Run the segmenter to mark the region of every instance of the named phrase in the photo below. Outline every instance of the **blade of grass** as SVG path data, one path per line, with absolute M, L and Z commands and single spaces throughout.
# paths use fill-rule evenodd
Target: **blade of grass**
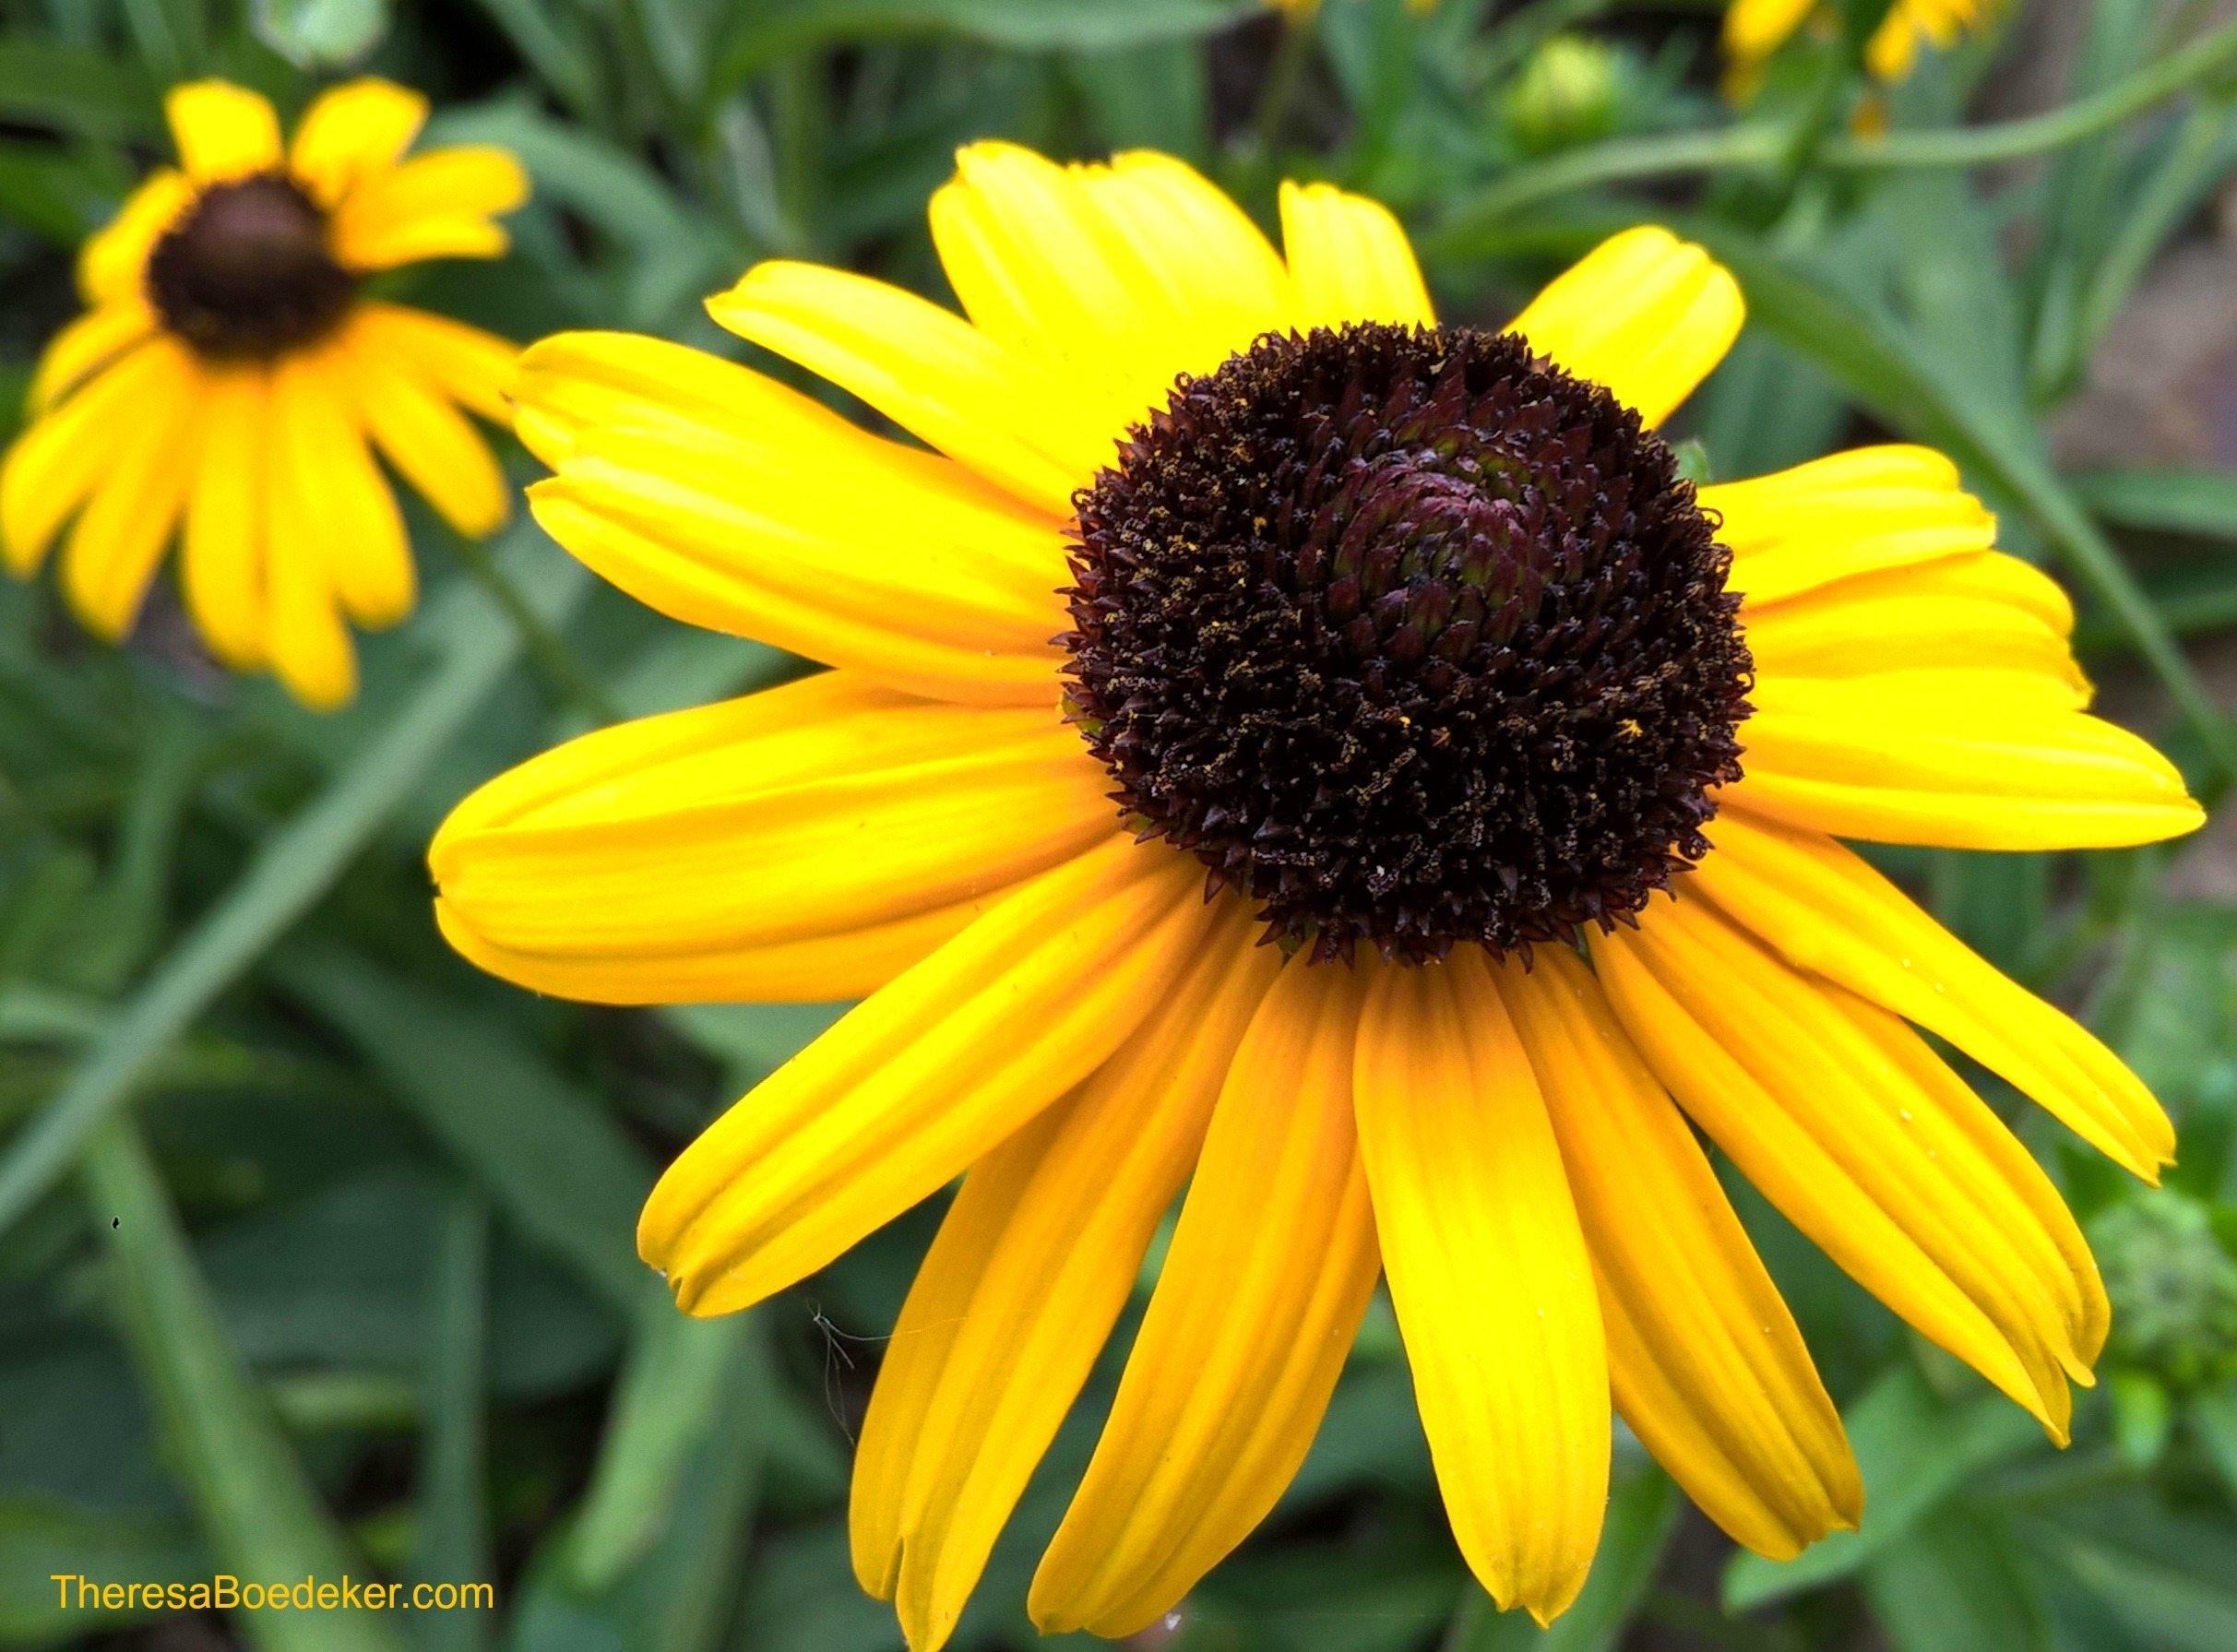
M 490 1224 L 488 1207 L 479 1196 L 461 1192 L 446 1211 L 435 1246 L 435 1276 L 424 1394 L 425 1426 L 419 1465 L 417 1539 L 411 1570 L 414 1580 L 434 1584 L 489 1581 L 493 1575 L 484 1496 L 484 1387 Z M 429 1652 L 476 1652 L 488 1642 L 479 1612 L 464 1610 L 423 1614 L 418 1622 Z
M 519 636 L 477 588 L 455 590 L 426 627 L 437 655 L 425 684 L 341 771 L 339 778 L 261 848 L 246 872 L 151 972 L 51 1103 L 10 1142 L 0 1162 L 0 1232 L 11 1227 L 69 1168 L 98 1124 L 124 1103 L 153 1062 L 292 924 L 317 903 L 363 846 L 401 802 L 519 656 Z M 545 554 L 536 595 L 551 616 L 569 612 L 588 586 L 588 576 L 573 560 Z M 549 548 L 538 529 L 523 525 L 507 539 L 515 549 Z
M 94 1225 L 107 1236 L 125 1337 L 173 1461 L 219 1566 L 244 1581 L 294 1586 L 305 1578 L 334 1585 L 368 1575 L 306 1475 L 253 1378 L 228 1339 L 170 1201 L 134 1123 L 120 1117 L 107 1121 L 84 1155 L 84 1186 Z M 232 1621 L 250 1644 L 271 1652 L 400 1652 L 400 1642 L 375 1615 L 340 1610 L 243 1610 Z

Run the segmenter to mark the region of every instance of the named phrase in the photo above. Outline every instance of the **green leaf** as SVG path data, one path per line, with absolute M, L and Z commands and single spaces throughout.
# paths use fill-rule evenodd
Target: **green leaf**
M 387 32 L 391 19 L 387 0 L 255 0 L 251 20 L 257 38 L 293 65 L 303 70 L 352 65 L 371 53 Z
M 1973 1511 L 1950 1506 L 1926 1518 L 1873 1557 L 1861 1576 L 1864 1595 L 1892 1652 L 2046 1652 L 2049 1634 L 2018 1547 L 1999 1525 Z
M 2237 1571 L 2230 1563 L 2237 1551 L 2237 1525 L 2200 1509 L 2176 1519 L 2144 1497 L 2100 1498 L 2063 1510 L 2055 1521 L 2035 1522 L 2027 1528 L 2029 1544 L 2060 1565 L 2155 1647 L 2169 1652 L 2226 1652 L 2237 1644 Z
M 74 1584 L 55 1584 L 56 1575 L 90 1583 L 128 1579 L 173 1581 L 208 1575 L 208 1554 L 192 1532 L 174 1521 L 89 1511 L 62 1502 L 11 1493 L 0 1496 L 0 1575 L 10 1581 L 0 1592 L 0 1646 L 59 1645 L 107 1627 L 146 1621 L 161 1614 L 145 1610 L 112 1612 L 101 1610 L 97 1595 L 81 1594 Z
M 784 55 L 827 47 L 838 42 L 906 34 L 946 35 L 1017 50 L 1101 50 L 1209 33 L 1259 11 L 1262 0 L 764 0 L 763 4 L 734 8 L 732 29 L 717 51 L 717 72 L 710 79 L 717 97 L 726 94 Z
M 2112 468 L 2073 475 L 2068 481 L 2077 497 L 2093 512 L 2118 527 L 2153 532 L 2237 541 L 2237 475 L 2229 472 L 2143 468 Z
M 125 1101 L 153 1063 L 293 923 L 314 907 L 498 683 L 519 653 L 518 638 L 479 591 L 459 588 L 422 624 L 435 655 L 423 685 L 342 767 L 339 779 L 262 847 L 244 875 L 155 969 L 48 1106 L 10 1141 L 0 1161 L 0 1232 L 9 1228 L 68 1168 L 95 1128 Z M 568 558 L 541 557 L 537 599 L 553 614 L 570 610 L 588 586 L 585 572 Z M 539 530 L 525 525 L 509 536 L 515 551 L 550 550 Z
M 344 1033 L 392 1092 L 450 1152 L 521 1231 L 575 1271 L 619 1312 L 634 1313 L 648 1277 L 632 1252 L 637 1214 L 654 1179 L 651 1164 L 589 1095 L 493 1019 L 387 975 L 366 960 L 338 949 L 318 948 L 290 961 L 286 986 Z
M 1977 1394 L 1953 1404 L 1939 1400 L 1916 1370 L 1907 1365 L 1888 1373 L 1849 1410 L 1844 1421 L 1866 1487 L 1865 1513 L 1858 1531 L 1832 1533 L 1791 1561 L 1779 1563 L 1751 1553 L 1736 1554 L 1725 1570 L 1722 1594 L 1727 1609 L 1737 1612 L 1850 1575 L 1876 1554 L 1904 1536 L 1981 1469 L 2029 1448 L 2041 1437 L 2038 1424 L 2001 1395 Z
M 162 1433 L 220 1566 L 245 1580 L 294 1584 L 304 1578 L 339 1585 L 346 1576 L 363 1581 L 368 1574 L 334 1522 L 220 1324 L 214 1304 L 137 1130 L 128 1120 L 113 1119 L 90 1142 L 85 1160 L 86 1194 L 95 1227 L 107 1236 L 125 1331 L 161 1421 Z M 377 1616 L 363 1611 L 240 1611 L 234 1621 L 249 1642 L 270 1652 L 399 1652 L 399 1642 Z
M 88 47 L 21 36 L 0 39 L 0 117 L 18 125 L 38 126 L 93 138 L 125 141 L 151 137 L 162 131 L 162 108 L 146 75 L 137 66 Z

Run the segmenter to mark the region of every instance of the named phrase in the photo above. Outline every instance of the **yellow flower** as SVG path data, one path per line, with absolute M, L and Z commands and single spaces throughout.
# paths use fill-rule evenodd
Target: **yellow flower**
M 182 528 L 181 580 L 189 612 L 214 655 L 233 670 L 269 669 L 305 705 L 330 708 L 354 694 L 355 654 L 342 616 L 365 627 L 397 623 L 414 606 L 416 580 L 406 530 L 370 443 L 462 534 L 486 535 L 506 516 L 507 489 L 492 452 L 458 406 L 500 422 L 517 348 L 474 327 L 362 294 L 367 278 L 423 258 L 498 256 L 507 237 L 490 219 L 524 200 L 527 181 L 513 156 L 494 147 L 451 147 L 404 158 L 427 113 L 424 98 L 382 80 L 363 79 L 329 89 L 312 105 L 285 150 L 273 108 L 258 94 L 215 79 L 174 88 L 166 105 L 182 167 L 155 172 L 81 252 L 77 277 L 89 311 L 54 338 L 29 393 L 30 425 L 0 469 L 0 543 L 11 572 L 28 577 L 75 515 L 62 559 L 62 588 L 87 626 L 111 640 L 128 632 L 174 528 Z
M 1865 46 L 1865 64 L 1882 82 L 1899 82 L 1911 73 L 1922 41 L 1940 50 L 1950 49 L 1966 30 L 1980 27 L 1988 16 L 1991 0 L 1896 0 Z M 1758 80 L 1762 65 L 1817 10 L 1817 0 L 1732 0 L 1724 17 L 1723 43 L 1728 64 L 1728 90 L 1743 97 Z
M 2088 715 L 2057 586 L 1994 546 L 1994 523 L 1934 452 L 1882 446 L 1698 493 L 1652 432 L 1724 354 L 1743 322 L 1737 284 L 1702 251 L 1654 228 L 1618 235 L 1558 279 L 1502 335 L 1437 324 L 1405 234 L 1384 208 L 1320 184 L 1282 190 L 1284 256 L 1195 172 L 1153 153 L 1074 169 L 984 144 L 932 202 L 936 248 L 970 319 L 862 275 L 764 263 L 708 306 L 724 327 L 859 398 L 926 446 L 876 436 L 761 374 L 669 342 L 602 332 L 548 339 L 523 358 L 517 429 L 557 473 L 530 492 L 537 518 L 589 567 L 678 620 L 790 648 L 834 668 L 765 694 L 592 733 L 492 781 L 457 808 L 430 850 L 441 928 L 467 957 L 530 988 L 599 1002 L 864 999 L 679 1157 L 644 1209 L 638 1246 L 692 1313 L 734 1312 L 790 1285 L 965 1174 L 887 1349 L 854 1466 L 853 1558 L 921 1651 L 940 1645 L 1122 1308 L 1164 1211 L 1186 1198 L 1101 1443 L 1029 1596 L 1041 1627 L 1122 1635 L 1155 1621 L 1272 1508 L 1304 1456 L 1379 1274 L 1386 1275 L 1446 1504 L 1466 1559 L 1497 1600 L 1550 1619 L 1576 1596 L 1598 1539 L 1614 1407 L 1699 1503 L 1742 1543 L 1779 1557 L 1858 1517 L 1862 1492 L 1838 1416 L 1687 1120 L 1861 1282 L 2063 1435 L 2106 1327 L 2105 1298 L 2076 1228 L 2037 1163 L 1907 1020 L 1965 1050 L 2142 1177 L 2170 1158 L 2173 1133 L 2150 1095 L 2097 1040 L 1968 950 L 1835 838 L 2010 850 L 2144 843 L 2201 822 L 2177 772 L 2144 742 Z

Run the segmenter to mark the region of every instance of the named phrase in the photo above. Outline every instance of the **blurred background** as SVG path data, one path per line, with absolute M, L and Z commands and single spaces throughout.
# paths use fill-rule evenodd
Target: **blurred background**
M 440 815 L 480 779 L 586 727 L 769 684 L 803 668 L 757 645 L 684 632 L 594 583 L 527 524 L 474 553 L 409 503 L 428 600 L 410 624 L 369 642 L 359 704 L 323 719 L 208 663 L 166 585 L 123 650 L 89 641 L 44 583 L 0 586 L 0 1646 L 365 1652 L 886 1652 L 898 1634 L 850 1578 L 843 1527 L 851 1438 L 935 1207 L 919 1210 L 802 1287 L 739 1318 L 687 1323 L 632 1254 L 635 1212 L 659 1165 L 842 1006 L 613 1011 L 532 999 L 460 964 L 434 935 L 421 851 Z M 1709 243 L 1743 278 L 1752 318 L 1742 346 L 1678 422 L 1698 470 L 1731 478 L 1888 436 L 1942 446 L 2002 515 L 2005 547 L 2050 565 L 2078 596 L 2082 652 L 2112 714 L 2158 739 L 2218 804 L 2237 765 L 2237 31 L 2228 6 L 2154 0 L 2017 0 L 1887 87 L 1860 66 L 1886 0 L 1831 0 L 1733 102 L 1713 6 L 1581 0 L 1331 0 L 1295 21 L 1250 0 L 18 0 L 0 4 L 0 419 L 12 425 L 36 351 L 74 309 L 70 256 L 166 144 L 161 89 L 218 71 L 298 109 L 321 84 L 368 68 L 431 93 L 434 137 L 507 144 L 536 180 L 508 259 L 411 271 L 410 296 L 522 340 L 570 326 L 630 327 L 740 354 L 697 305 L 759 256 L 808 256 L 875 271 L 945 299 L 922 215 L 958 141 L 1004 135 L 1065 156 L 1148 144 L 1189 157 L 1267 220 L 1280 176 L 1325 176 L 1387 199 L 1412 229 L 1446 316 L 1499 326 L 1551 271 L 1612 229 L 1653 217 Z M 1372 1312 L 1311 1458 L 1277 1515 L 1144 1646 L 1267 1651 L 2232 1652 L 2237 1622 L 2237 809 L 2193 840 L 2087 859 L 1902 851 L 1876 857 L 1991 959 L 2084 1016 L 2153 1082 L 2182 1126 L 2182 1165 L 2158 1193 L 2125 1181 L 1978 1071 L 2083 1215 L 2115 1301 L 2114 1337 L 2067 1452 L 1853 1289 L 1735 1179 L 1732 1187 L 1846 1414 L 1870 1491 L 1866 1524 L 1783 1567 L 1738 1554 L 1622 1436 L 1607 1538 L 1584 1601 L 1549 1635 L 1492 1612 L 1449 1545 L 1387 1306 Z M 52 1573 L 173 1581 L 218 1573 L 496 1581 L 494 1610 L 171 1616 L 61 1609 Z M 956 1642 L 977 1652 L 1031 1646 L 1024 1585 L 1087 1453 L 1116 1372 L 1106 1368 L 1045 1466 Z

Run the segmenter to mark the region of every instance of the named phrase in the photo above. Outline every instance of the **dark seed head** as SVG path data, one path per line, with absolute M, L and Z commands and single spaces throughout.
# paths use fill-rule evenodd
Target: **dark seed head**
M 1365 325 L 1264 339 L 1206 377 L 1186 380 L 1077 500 L 1070 710 L 1129 812 L 1260 904 L 1272 938 L 1331 960 L 1364 944 L 1412 962 L 1473 941 L 1499 955 L 1624 920 L 1705 850 L 1712 786 L 1736 779 L 1752 666 L 1725 583 L 1730 560 L 1668 447 L 1606 391 L 1553 367 L 1513 335 Z
M 294 182 L 280 173 L 264 173 L 208 186 L 155 245 L 147 268 L 148 295 L 169 329 L 206 355 L 263 358 L 312 340 L 339 320 L 355 291 L 356 279 L 335 260 L 327 246 L 325 215 Z

